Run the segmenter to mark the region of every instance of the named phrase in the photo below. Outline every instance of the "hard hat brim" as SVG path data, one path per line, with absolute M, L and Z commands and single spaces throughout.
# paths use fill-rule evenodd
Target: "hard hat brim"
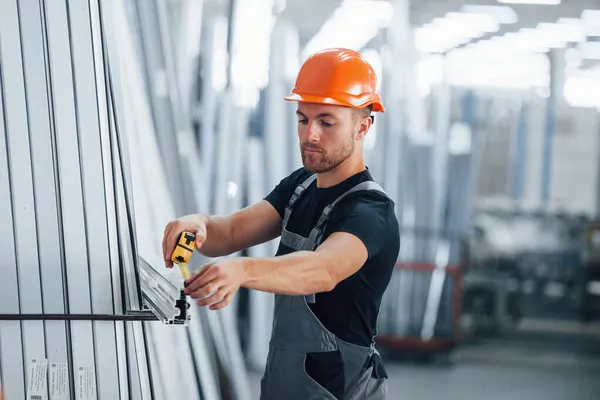
M 373 112 L 385 112 L 384 108 L 380 101 L 371 101 L 353 102 L 345 100 L 339 99 L 335 99 L 331 97 L 326 97 L 318 95 L 304 94 L 292 93 L 284 98 L 284 100 L 291 101 L 311 103 L 342 106 L 354 108 L 362 108 L 371 105 Z

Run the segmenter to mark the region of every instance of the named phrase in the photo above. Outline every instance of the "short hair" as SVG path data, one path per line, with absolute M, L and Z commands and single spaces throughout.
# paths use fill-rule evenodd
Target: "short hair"
M 355 109 L 355 115 L 356 115 L 360 118 L 370 117 L 372 110 L 372 105 L 368 105 L 368 106 L 360 108 Z

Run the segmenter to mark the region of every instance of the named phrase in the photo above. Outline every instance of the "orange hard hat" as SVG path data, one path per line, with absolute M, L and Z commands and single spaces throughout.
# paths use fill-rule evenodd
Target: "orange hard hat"
M 377 78 L 373 68 L 360 53 L 353 50 L 341 48 L 335 48 L 319 51 L 309 56 L 300 69 L 292 93 L 284 100 L 346 106 L 356 108 L 363 108 L 371 105 L 374 112 L 385 112 L 381 98 L 376 91 Z

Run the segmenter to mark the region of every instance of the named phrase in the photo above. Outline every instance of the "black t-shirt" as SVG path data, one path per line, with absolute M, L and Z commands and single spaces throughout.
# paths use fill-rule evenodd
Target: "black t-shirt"
M 324 232 L 323 241 L 334 232 L 346 232 L 357 236 L 364 244 L 368 252 L 368 258 L 365 264 L 354 274 L 341 282 L 330 292 L 316 293 L 316 303 L 309 305 L 315 315 L 328 330 L 344 341 L 369 347 L 376 332 L 377 316 L 380 307 L 382 296 L 388 285 L 398 256 L 400 243 L 398 222 L 395 214 L 393 201 L 378 191 L 369 190 L 355 192 L 348 195 L 334 207 Z M 307 237 L 325 208 L 345 192 L 361 182 L 374 180 L 367 169 L 334 186 L 326 188 L 318 188 L 315 180 L 295 203 L 287 227 L 289 231 Z M 302 167 L 284 178 L 265 199 L 272 204 L 283 218 L 286 206 L 295 189 L 311 175 Z M 307 358 L 307 372 L 318 382 L 327 384 L 327 388 L 335 394 L 340 388 L 332 374 L 341 376 L 328 368 L 336 365 L 335 355 L 320 354 L 318 358 Z M 277 256 L 290 253 L 294 250 L 280 243 Z

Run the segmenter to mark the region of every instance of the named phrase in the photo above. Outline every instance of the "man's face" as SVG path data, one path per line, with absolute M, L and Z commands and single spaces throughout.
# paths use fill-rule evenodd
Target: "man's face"
M 352 155 L 355 150 L 357 143 L 361 141 L 368 128 L 368 122 L 365 129 L 364 124 L 352 108 L 346 107 L 299 102 L 297 111 L 298 121 L 298 131 L 302 161 L 306 170 L 313 173 L 324 173 L 335 168 Z

